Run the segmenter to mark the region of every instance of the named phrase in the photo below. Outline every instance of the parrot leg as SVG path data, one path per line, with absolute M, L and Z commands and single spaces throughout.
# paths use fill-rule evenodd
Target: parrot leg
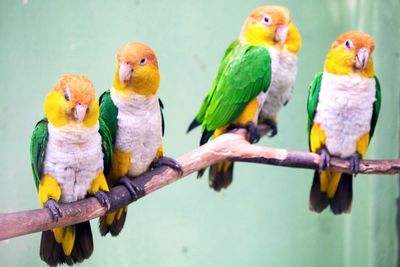
M 163 156 L 159 158 L 151 164 L 151 168 L 153 169 L 157 168 L 161 166 L 166 166 L 171 168 L 178 172 L 179 176 L 182 176 L 183 174 L 182 166 L 175 160 L 172 158 Z
M 94 197 L 95 196 L 101 205 L 102 207 L 106 206 L 108 211 L 110 208 L 110 201 L 108 196 L 107 193 L 101 190 L 99 190 L 95 193 Z
M 320 171 L 325 170 L 328 166 L 329 168 L 330 162 L 330 155 L 327 149 L 325 148 L 321 148 L 318 152 L 318 153 L 320 156 L 320 162 L 319 167 Z
M 356 175 L 358 174 L 360 170 L 360 167 L 361 155 L 357 152 L 349 159 L 350 167 L 354 174 Z
M 118 184 L 125 186 L 131 195 L 133 199 L 133 201 L 135 201 L 141 197 L 145 195 L 144 188 L 140 186 L 127 176 L 123 176 L 118 182 Z
M 52 199 L 49 199 L 45 202 L 44 207 L 44 208 L 48 208 L 50 210 L 52 217 L 54 221 L 58 222 L 58 219 L 63 216 L 59 205 L 56 201 Z
M 277 124 L 275 120 L 267 118 L 268 119 L 263 120 L 263 124 L 264 122 L 269 128 L 270 126 L 270 130 L 268 132 L 268 136 L 271 137 L 275 136 L 278 132 Z

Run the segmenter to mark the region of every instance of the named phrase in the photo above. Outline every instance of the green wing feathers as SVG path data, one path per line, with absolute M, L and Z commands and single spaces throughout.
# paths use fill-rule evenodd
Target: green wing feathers
M 46 147 L 48 139 L 48 123 L 47 119 L 43 119 L 37 123 L 34 130 L 31 138 L 30 147 L 30 157 L 32 170 L 36 187 L 38 188 L 42 174 L 43 163 L 45 157 Z
M 374 103 L 373 110 L 372 118 L 371 120 L 370 139 L 371 139 L 374 134 L 376 124 L 379 116 L 381 105 L 381 90 L 380 83 L 377 77 L 375 75 L 376 89 L 376 93 L 375 97 L 376 99 Z
M 99 118 L 99 132 L 101 136 L 102 140 L 102 144 L 101 142 L 102 147 L 104 167 L 104 175 L 105 173 L 106 177 L 111 169 L 112 159 L 112 152 L 113 146 L 111 133 L 106 124 L 102 118 Z
M 307 128 L 309 135 L 310 133 L 314 118 L 316 109 L 318 104 L 318 100 L 321 87 L 321 82 L 323 74 L 322 72 L 318 72 L 314 77 L 309 87 L 309 90 L 307 102 L 308 121 Z
M 220 69 L 211 89 L 202 106 L 196 118 L 203 126 L 206 131 L 213 131 L 234 121 L 241 113 L 247 104 L 260 93 L 267 90 L 271 81 L 271 59 L 268 50 L 263 47 L 253 46 L 248 45 L 244 46 L 232 44 L 221 63 Z
M 100 117 L 103 121 L 107 127 L 110 133 L 111 139 L 113 144 L 115 143 L 117 130 L 118 128 L 118 122 L 117 117 L 118 113 L 118 109 L 113 102 L 112 98 L 111 97 L 110 91 L 109 90 L 105 92 L 100 96 Z

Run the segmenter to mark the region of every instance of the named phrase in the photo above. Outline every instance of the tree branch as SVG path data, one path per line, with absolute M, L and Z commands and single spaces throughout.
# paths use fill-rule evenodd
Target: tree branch
M 318 169 L 319 163 L 319 155 L 312 153 L 301 152 L 250 145 L 245 139 L 246 131 L 241 129 L 235 133 L 227 133 L 204 145 L 182 156 L 177 159 L 183 167 L 183 176 L 179 177 L 174 170 L 161 167 L 135 178 L 135 182 L 144 189 L 144 196 L 153 192 L 192 173 L 223 160 L 228 160 L 266 164 L 298 168 Z M 61 204 L 62 216 L 57 223 L 53 221 L 50 212 L 46 209 L 38 209 L 4 214 L 0 214 L 0 240 L 1 240 L 69 225 L 93 219 L 106 214 L 106 208 L 101 206 L 93 196 L 83 200 L 67 204 Z M 400 173 L 400 160 L 362 160 L 360 167 L 360 173 L 371 174 L 395 174 Z M 116 210 L 134 201 L 125 187 L 121 186 L 113 187 L 109 194 L 111 205 L 111 210 Z M 351 173 L 348 161 L 332 158 L 331 163 L 328 169 L 347 173 Z

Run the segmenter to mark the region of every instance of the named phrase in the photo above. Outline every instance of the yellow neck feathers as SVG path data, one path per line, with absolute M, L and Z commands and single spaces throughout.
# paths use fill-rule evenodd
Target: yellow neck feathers
M 292 23 L 290 23 L 288 30 L 288 34 L 285 43 L 285 48 L 291 52 L 297 54 L 301 48 L 302 42 L 300 34 L 296 26 Z
M 148 96 L 156 94 L 159 87 L 160 79 L 158 68 L 150 64 L 149 63 L 146 67 L 138 68 L 133 71 L 131 80 L 126 83 L 121 83 L 119 77 L 119 64 L 117 67 L 114 78 L 114 87 L 117 91 L 123 95 L 131 95 L 132 92 L 139 94 Z
M 375 76 L 374 67 L 372 56 L 371 55 L 369 59 L 367 65 L 364 70 L 354 68 L 355 60 L 355 52 L 352 50 L 347 50 L 344 48 L 339 48 L 335 49 L 331 49 L 328 54 L 326 59 L 324 68 L 328 72 L 332 74 L 342 75 L 346 75 L 354 73 L 367 78 L 372 78 Z

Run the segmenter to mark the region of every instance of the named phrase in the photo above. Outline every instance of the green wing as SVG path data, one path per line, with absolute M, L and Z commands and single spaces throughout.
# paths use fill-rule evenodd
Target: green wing
M 43 174 L 42 171 L 45 155 L 48 138 L 48 122 L 46 118 L 38 122 L 36 125 L 31 138 L 30 147 L 30 154 L 31 166 L 33 174 L 36 187 L 38 188 L 41 178 Z
M 318 72 L 314 77 L 309 87 L 309 90 L 307 102 L 307 110 L 308 114 L 307 129 L 309 137 L 309 141 L 310 139 L 310 134 L 315 114 L 316 109 L 318 104 L 319 95 L 321 87 L 321 82 L 323 74 L 322 72 Z M 309 144 L 309 148 L 311 149 L 310 142 Z
M 319 95 L 321 86 L 321 82 L 323 73 L 319 71 L 314 77 L 309 87 L 308 99 L 307 101 L 308 121 L 307 128 L 309 135 L 310 133 L 313 122 L 314 117 L 318 102 Z
M 220 66 L 216 77 L 207 96 L 206 97 L 203 101 L 202 105 L 199 110 L 198 114 L 196 116 L 195 120 L 197 121 L 197 125 L 199 125 L 203 123 L 206 112 L 211 100 L 214 93 L 216 91 L 217 85 L 222 75 L 222 74 L 225 70 L 231 57 L 232 51 L 233 51 L 240 46 L 240 44 L 238 40 L 234 40 L 225 51 L 223 58 L 220 63 Z
M 372 118 L 371 120 L 370 139 L 371 139 L 374 134 L 376 124 L 379 116 L 381 105 L 381 89 L 379 81 L 377 77 L 375 75 L 376 87 L 376 93 L 375 97 L 376 99 L 374 103 L 373 110 Z
M 107 176 L 111 168 L 112 158 L 112 152 L 113 146 L 111 134 L 106 124 L 102 118 L 99 118 L 99 132 L 101 136 L 102 140 L 101 147 L 102 145 L 104 171 L 103 171 L 106 177 Z
M 112 144 L 114 144 L 116 139 L 116 135 L 118 127 L 118 122 L 117 117 L 118 113 L 118 109 L 113 102 L 110 93 L 109 89 L 108 91 L 104 92 L 100 97 L 100 117 L 107 127 L 111 136 Z
M 247 104 L 261 92 L 268 89 L 271 79 L 271 59 L 268 51 L 265 47 L 246 45 L 244 46 L 236 45 L 224 58 L 216 79 L 214 82 L 205 107 L 203 106 L 201 110 L 205 108 L 202 124 L 206 131 L 213 131 L 218 128 L 226 125 L 234 121 L 242 112 Z

